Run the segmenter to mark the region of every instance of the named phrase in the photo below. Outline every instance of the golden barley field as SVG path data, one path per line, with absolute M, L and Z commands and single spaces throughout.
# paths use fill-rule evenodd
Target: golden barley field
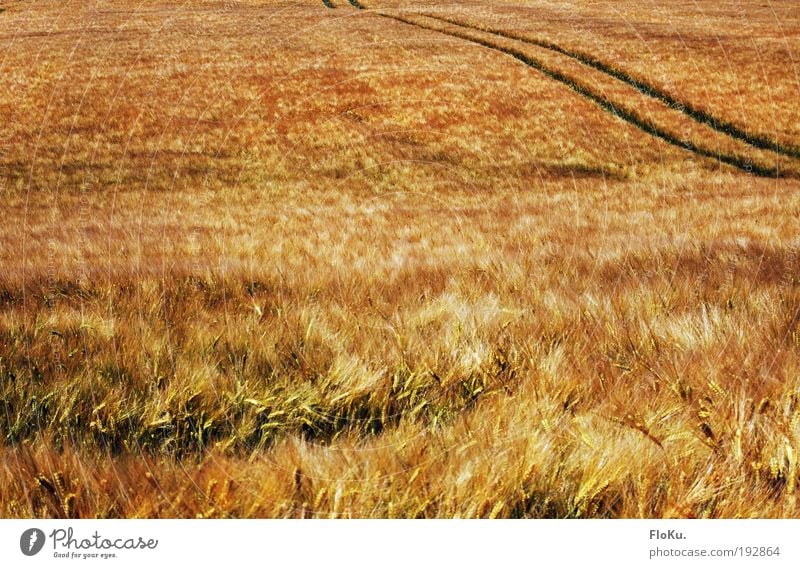
M 800 15 L 793 0 L 681 1 L 546 0 L 445 2 L 357 1 L 0 0 L 0 517 L 317 517 L 688 518 L 795 517 L 800 515 Z

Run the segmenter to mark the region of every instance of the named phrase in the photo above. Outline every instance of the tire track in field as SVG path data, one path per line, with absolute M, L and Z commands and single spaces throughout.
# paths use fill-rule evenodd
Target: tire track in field
M 467 23 L 446 17 L 425 13 L 425 17 L 464 28 L 486 33 L 533 45 L 556 52 L 604 73 L 633 87 L 646 96 L 653 98 L 674 110 L 682 113 L 700 123 L 704 124 L 721 133 L 759 149 L 772 151 L 789 157 L 800 158 L 800 148 L 789 145 L 785 145 L 762 134 L 750 132 L 695 106 L 691 103 L 677 98 L 644 79 L 635 77 L 615 66 L 605 62 L 587 53 L 566 49 L 552 42 L 484 26 Z
M 799 177 L 781 168 L 763 165 L 755 162 L 748 158 L 732 153 L 712 150 L 687 139 L 683 139 L 634 111 L 624 108 L 605 96 L 596 92 L 592 89 L 574 78 L 548 66 L 533 57 L 513 48 L 496 44 L 486 39 L 475 37 L 466 32 L 448 30 L 426 25 L 403 16 L 377 12 L 379 16 L 391 19 L 422 29 L 436 32 L 476 44 L 510 56 L 550 78 L 567 86 L 575 92 L 596 104 L 604 110 L 631 124 L 643 131 L 670 144 L 701 156 L 713 159 L 739 169 L 747 173 L 765 177 L 777 178 L 782 177 Z
M 499 45 L 488 40 L 472 36 L 467 32 L 451 31 L 427 25 L 400 15 L 377 12 L 373 12 L 382 17 L 395 20 L 418 28 L 436 32 L 470 42 L 510 56 L 550 78 L 560 82 L 605 110 L 645 132 L 670 144 L 698 155 L 729 165 L 747 173 L 763 177 L 775 178 L 800 176 L 783 168 L 763 165 L 735 153 L 711 150 L 688 139 L 679 137 L 633 110 L 627 109 L 574 78 L 556 69 L 549 67 L 539 60 L 516 49 Z M 657 100 L 669 108 L 680 112 L 720 133 L 758 148 L 775 151 L 776 142 L 734 128 L 760 142 L 755 144 L 714 127 L 722 122 L 703 112 L 715 125 L 708 124 L 686 112 L 686 105 L 664 93 L 675 102 L 676 108 L 662 97 L 642 91 L 652 87 L 647 83 L 631 78 L 636 84 L 632 84 L 613 74 L 588 64 L 556 44 L 544 45 L 505 33 L 497 33 L 444 18 L 422 14 L 414 14 L 475 32 L 498 36 L 552 50 L 598 70 L 635 88 L 644 94 Z M 350 4 L 360 10 L 368 9 L 357 0 L 348 0 Z M 594 61 L 613 71 L 613 68 L 587 55 L 585 59 Z M 759 143 L 766 144 L 767 148 L 760 148 Z

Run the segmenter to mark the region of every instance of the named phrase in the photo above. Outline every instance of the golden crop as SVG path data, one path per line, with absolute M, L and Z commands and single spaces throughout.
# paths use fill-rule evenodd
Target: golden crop
M 26 517 L 796 517 L 800 429 L 800 17 L 792 2 L 653 2 L 624 8 L 617 2 L 428 2 L 99 0 L 58 2 L 0 1 L 0 417 L 0 516 Z

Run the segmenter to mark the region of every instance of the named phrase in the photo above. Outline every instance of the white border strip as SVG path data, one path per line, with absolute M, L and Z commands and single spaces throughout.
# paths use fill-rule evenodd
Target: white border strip
M 352 521 L 298 520 L 87 520 L 0 520 L 0 566 L 106 566 L 116 568 L 150 566 L 274 566 L 416 568 L 423 566 L 553 566 L 586 563 L 623 567 L 695 565 L 710 566 L 800 566 L 800 545 L 797 541 L 800 520 L 723 520 L 715 521 L 667 520 L 576 521 L 554 520 L 522 520 L 467 521 L 451 520 L 411 521 L 356 520 Z M 37 555 L 25 556 L 22 547 L 35 547 L 42 532 L 46 538 Z M 30 528 L 42 531 L 32 539 Z

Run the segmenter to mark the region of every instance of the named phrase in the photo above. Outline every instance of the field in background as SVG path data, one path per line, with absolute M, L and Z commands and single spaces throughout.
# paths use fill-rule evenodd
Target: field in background
M 0 517 L 797 517 L 800 434 L 800 16 L 791 1 L 659 2 L 624 8 L 617 2 L 320 2 L 0 1 L 0 475 Z

